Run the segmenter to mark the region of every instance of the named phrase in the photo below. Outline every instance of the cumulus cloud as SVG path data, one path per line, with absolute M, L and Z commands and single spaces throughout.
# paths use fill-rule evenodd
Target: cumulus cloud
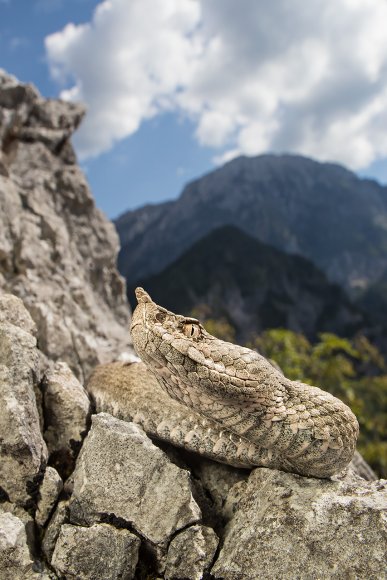
M 46 48 L 52 74 L 63 85 L 62 98 L 85 100 L 89 107 L 89 113 L 78 137 L 78 149 L 83 157 L 96 155 L 137 130 L 143 121 L 167 110 L 183 113 L 194 121 L 199 144 L 213 147 L 218 163 L 240 154 L 256 154 L 267 151 L 294 151 L 325 160 L 338 160 L 358 170 L 387 154 L 387 39 L 385 31 L 387 8 L 386 0 L 276 0 L 267 3 L 263 0 L 134 0 L 106 0 L 98 5 L 91 22 L 81 25 L 68 24 L 64 29 L 46 38 Z

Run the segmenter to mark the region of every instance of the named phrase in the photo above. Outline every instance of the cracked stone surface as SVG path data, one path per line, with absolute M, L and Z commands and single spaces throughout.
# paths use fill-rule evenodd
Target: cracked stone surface
M 90 527 L 84 527 L 65 524 L 61 529 L 52 558 L 51 564 L 59 575 L 63 575 L 69 580 L 94 580 L 98 579 L 109 580 L 131 580 L 134 576 L 137 563 L 140 540 L 137 536 L 124 529 L 119 529 L 107 524 L 96 524 Z
M 47 459 L 47 449 L 41 433 L 35 390 L 39 377 L 39 362 L 35 336 L 30 333 L 35 331 L 32 319 L 20 300 L 14 296 L 0 295 L 0 450 L 1 454 L 0 471 L 0 486 L 5 497 L 13 503 L 24 506 L 30 504 L 44 471 Z
M 21 519 L 10 513 L 0 513 L 0 578 L 6 580 L 48 580 L 52 577 L 44 568 L 40 563 L 34 561 L 31 555 L 27 540 L 25 525 Z
M 19 518 L 9 513 L 0 513 L 0 577 L 6 578 L 8 574 L 8 578 L 21 578 L 23 574 L 31 572 L 33 563 L 27 543 L 27 539 L 24 524 Z
M 35 519 L 38 525 L 43 526 L 45 525 L 56 503 L 60 493 L 63 487 L 63 483 L 61 478 L 57 471 L 52 467 L 48 466 L 45 472 L 44 477 L 39 490 L 40 498 L 38 502 Z
M 50 463 L 55 466 L 64 478 L 70 475 L 74 467 L 77 454 L 86 431 L 90 413 L 90 401 L 86 391 L 65 362 L 58 362 L 47 371 L 42 385 L 45 413 L 45 426 L 44 437 L 47 444 L 50 456 Z
M 200 525 L 194 525 L 176 535 L 170 544 L 168 551 L 166 564 L 165 577 L 168 580 L 180 580 L 183 578 L 189 580 L 201 580 L 210 568 L 219 542 L 218 538 L 214 531 L 208 527 Z
M 153 444 L 139 426 L 116 419 L 105 413 L 92 416 L 92 426 L 78 457 L 74 477 L 73 493 L 70 504 L 70 519 L 73 524 L 88 525 L 102 521 L 114 522 L 118 520 L 133 527 L 139 534 L 155 545 L 165 545 L 175 532 L 201 519 L 201 512 L 192 495 L 190 476 L 189 472 L 171 463 L 165 453 Z
M 387 547 L 387 481 L 369 482 L 351 476 L 348 480 L 334 481 L 311 479 L 270 469 L 261 468 L 253 471 L 246 483 L 238 483 L 229 493 L 237 495 L 237 508 L 226 528 L 223 547 L 211 572 L 217 578 L 232 580 L 251 578 L 296 578 L 302 580 L 317 578 L 364 578 L 377 580 L 386 577 Z
M 63 524 L 67 523 L 69 518 L 69 508 L 68 510 L 69 500 L 59 502 L 45 530 L 42 542 L 42 550 L 49 563 L 50 562 L 54 551 L 56 542 Z

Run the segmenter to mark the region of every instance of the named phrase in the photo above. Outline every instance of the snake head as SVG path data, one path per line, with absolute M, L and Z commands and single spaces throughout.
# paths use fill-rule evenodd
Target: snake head
M 149 295 L 143 288 L 139 287 L 137 287 L 135 291 L 136 298 L 139 304 L 153 303 L 154 304 Z
M 165 308 L 157 305 L 143 288 L 138 287 L 135 292 L 138 304 L 133 313 L 131 327 L 131 333 L 136 351 L 143 360 L 149 362 L 146 357 L 151 354 L 153 358 L 159 358 L 164 355 L 158 350 L 163 341 L 175 339 L 180 340 L 180 346 L 186 353 L 190 345 L 209 336 L 197 319 L 190 317 L 186 317 L 169 311 Z

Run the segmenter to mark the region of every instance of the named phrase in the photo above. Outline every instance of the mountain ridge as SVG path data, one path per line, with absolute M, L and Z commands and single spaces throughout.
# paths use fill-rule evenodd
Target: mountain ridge
M 146 277 L 161 271 L 186 251 L 193 244 L 211 231 L 225 224 L 232 224 L 258 239 L 288 253 L 297 253 L 311 260 L 334 281 L 353 293 L 375 282 L 387 268 L 387 188 L 370 179 L 361 179 L 344 167 L 331 163 L 322 163 L 296 155 L 275 155 L 267 154 L 256 157 L 240 157 L 188 184 L 178 199 L 142 208 L 125 213 L 115 222 L 122 244 L 118 262 L 119 269 L 130 285 L 135 279 Z
M 161 272 L 151 277 L 139 280 L 128 288 L 128 294 L 134 304 L 134 286 L 141 285 L 149 292 L 154 300 L 170 310 L 189 315 L 193 309 L 206 305 L 210 318 L 226 319 L 236 331 L 238 340 L 245 341 L 264 329 L 276 327 L 285 327 L 314 339 L 319 332 L 328 331 L 349 336 L 366 323 L 364 316 L 350 301 L 339 286 L 328 281 L 325 275 L 311 262 L 301 256 L 287 254 L 259 241 L 232 225 L 227 225 L 214 230 L 191 246 L 186 252 Z

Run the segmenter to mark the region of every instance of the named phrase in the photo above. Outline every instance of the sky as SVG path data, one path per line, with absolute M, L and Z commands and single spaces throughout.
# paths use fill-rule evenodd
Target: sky
M 298 153 L 323 161 L 338 162 L 363 175 L 387 184 L 387 0 L 189 0 L 0 0 L 0 67 L 25 82 L 33 82 L 44 97 L 57 97 L 87 103 L 88 113 L 73 141 L 82 167 L 86 174 L 98 206 L 111 218 L 136 207 L 177 197 L 186 183 L 239 155 L 255 155 L 268 152 Z

